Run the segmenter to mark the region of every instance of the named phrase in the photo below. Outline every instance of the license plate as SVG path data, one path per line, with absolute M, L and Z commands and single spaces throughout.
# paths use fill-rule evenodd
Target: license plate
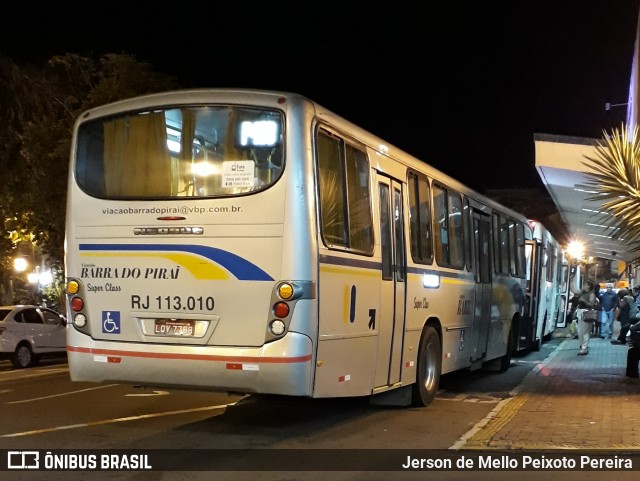
M 195 328 L 195 321 L 189 320 L 159 319 L 155 320 L 154 331 L 155 335 L 160 336 L 190 337 L 194 336 Z

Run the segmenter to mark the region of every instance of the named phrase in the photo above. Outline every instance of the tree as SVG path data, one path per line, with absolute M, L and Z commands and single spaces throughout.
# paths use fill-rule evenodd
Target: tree
M 176 88 L 175 79 L 155 72 L 149 63 L 138 61 L 132 54 L 106 54 L 97 59 L 68 54 L 53 57 L 43 67 L 19 66 L 5 56 L 0 55 L 0 81 L 5 88 L 0 90 L 0 114 L 4 121 L 0 128 L 0 167 L 3 173 L 3 189 L 0 193 L 0 219 L 4 220 L 4 234 L 0 244 L 0 268 L 5 278 L 10 266 L 11 254 L 18 244 L 11 240 L 10 223 L 21 218 L 22 227 L 49 258 L 51 263 L 62 273 L 67 179 L 73 126 L 77 117 L 84 111 L 97 106 L 126 98 Z
M 586 160 L 582 163 L 592 168 L 594 172 L 588 174 L 588 184 L 596 194 L 589 199 L 600 202 L 610 216 L 603 217 L 602 223 L 612 230 L 614 237 L 624 239 L 624 243 L 633 251 L 640 251 L 640 142 L 637 125 L 630 133 L 623 123 L 619 129 L 614 128 L 610 134 L 603 130 L 603 138 L 597 143 L 595 156 L 585 156 Z

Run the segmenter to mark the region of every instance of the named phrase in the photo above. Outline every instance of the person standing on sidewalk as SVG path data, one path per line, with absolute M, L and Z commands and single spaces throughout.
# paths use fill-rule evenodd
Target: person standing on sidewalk
M 630 295 L 625 295 L 621 301 L 619 313 L 617 318 L 621 325 L 620 332 L 616 340 L 611 340 L 611 344 L 626 345 L 626 337 L 632 325 L 638 322 L 638 317 L 640 316 L 640 312 L 632 296 Z
M 640 286 L 634 286 L 632 289 L 632 296 L 635 300 L 636 305 L 640 308 Z
M 600 304 L 602 308 L 601 317 L 601 325 L 600 338 L 605 339 L 603 338 L 612 339 L 613 331 L 615 316 L 615 311 L 619 306 L 618 296 L 613 290 L 613 283 L 607 283 L 605 291 L 599 293 Z
M 593 322 L 593 327 L 590 335 L 604 339 L 603 334 L 602 327 L 603 311 L 602 306 L 600 302 L 600 284 L 597 282 L 595 282 L 594 287 L 594 293 L 596 297 L 597 301 L 596 303 L 597 315 L 595 322 Z
M 630 378 L 639 378 L 639 372 L 638 365 L 640 361 L 640 323 L 636 323 L 630 327 L 631 334 L 632 346 L 628 351 L 627 355 L 626 376 Z
M 592 328 L 592 322 L 584 320 L 584 316 L 587 310 L 596 308 L 597 299 L 594 292 L 594 283 L 588 279 L 580 292 L 576 312 L 578 324 L 578 337 L 580 345 L 580 350 L 577 355 L 587 355 L 590 335 Z

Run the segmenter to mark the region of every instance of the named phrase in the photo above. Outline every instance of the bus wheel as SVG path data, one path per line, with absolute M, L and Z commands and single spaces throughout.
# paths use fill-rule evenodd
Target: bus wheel
M 533 347 L 536 352 L 540 351 L 542 347 L 542 345 L 544 341 L 544 333 L 546 329 L 546 323 L 547 321 L 546 316 L 546 314 L 543 322 L 542 331 L 540 336 L 539 339 L 535 340 L 534 343 Z
M 509 332 L 509 336 L 506 354 L 500 358 L 500 371 L 503 372 L 507 371 L 510 367 L 512 355 L 516 341 L 515 338 L 515 332 L 517 331 L 512 324 L 512 326 Z
M 416 383 L 413 385 L 412 394 L 412 404 L 415 406 L 428 406 L 435 399 L 437 392 L 441 373 L 442 353 L 439 335 L 434 327 L 428 325 L 423 333 L 418 354 L 418 359 Z

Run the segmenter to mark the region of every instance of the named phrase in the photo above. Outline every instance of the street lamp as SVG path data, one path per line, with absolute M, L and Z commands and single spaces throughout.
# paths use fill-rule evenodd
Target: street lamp
M 13 262 L 13 266 L 15 271 L 19 273 L 26 271 L 28 267 L 28 262 L 26 258 L 22 257 L 16 257 Z

